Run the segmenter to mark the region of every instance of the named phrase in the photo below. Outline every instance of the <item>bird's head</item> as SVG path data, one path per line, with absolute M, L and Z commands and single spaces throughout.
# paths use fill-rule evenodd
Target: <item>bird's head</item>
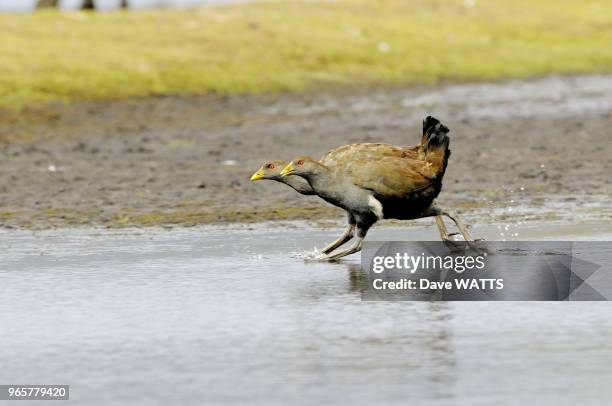
M 282 169 L 289 163 L 283 160 L 273 160 L 265 163 L 251 176 L 250 180 L 254 181 L 266 179 L 275 180 L 279 180 L 282 178 L 281 173 Z
M 298 156 L 291 161 L 288 165 L 286 165 L 280 173 L 282 177 L 293 175 L 301 176 L 305 177 L 310 176 L 316 173 L 320 170 L 321 164 L 310 157 L 306 156 Z

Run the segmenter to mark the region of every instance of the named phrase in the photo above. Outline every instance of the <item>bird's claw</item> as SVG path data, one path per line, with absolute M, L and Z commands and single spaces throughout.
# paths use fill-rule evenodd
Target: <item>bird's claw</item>
M 337 258 L 333 258 L 333 255 L 326 254 L 321 252 L 318 255 L 304 258 L 304 262 L 310 263 L 315 262 L 331 262 L 339 260 Z
M 454 242 L 456 241 L 453 237 L 459 234 L 457 233 L 450 233 L 452 234 L 447 234 L 446 236 L 442 238 L 443 241 L 448 242 Z
M 321 258 L 320 261 L 331 262 L 336 262 L 340 260 L 340 258 L 337 258 L 333 255 L 326 255 L 326 256 Z

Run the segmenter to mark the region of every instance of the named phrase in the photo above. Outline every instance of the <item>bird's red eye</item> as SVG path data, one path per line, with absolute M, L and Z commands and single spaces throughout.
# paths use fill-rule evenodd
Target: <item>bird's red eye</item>
M 297 163 L 297 165 L 303 165 L 304 164 L 304 160 L 299 160 Z
M 275 165 L 271 163 L 267 165 L 267 168 L 270 169 L 274 169 L 275 167 Z

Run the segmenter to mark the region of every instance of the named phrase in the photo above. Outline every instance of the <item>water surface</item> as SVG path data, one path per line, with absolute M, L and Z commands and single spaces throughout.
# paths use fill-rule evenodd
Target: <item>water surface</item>
M 298 255 L 333 238 L 341 229 L 317 229 L 294 222 L 285 226 L 201 227 L 184 229 L 0 231 L 0 324 L 2 332 L 0 383 L 44 383 L 71 384 L 72 404 L 237 404 L 405 404 L 410 401 L 425 405 L 478 404 L 596 404 L 612 395 L 612 306 L 608 303 L 392 303 L 360 301 L 358 255 L 340 263 L 304 263 Z M 547 239 L 612 239 L 612 225 L 594 223 L 577 225 L 536 224 L 520 228 L 524 238 Z M 369 238 L 381 240 L 436 239 L 434 227 L 374 227 Z M 475 234 L 493 239 L 500 235 L 496 226 L 476 227 Z

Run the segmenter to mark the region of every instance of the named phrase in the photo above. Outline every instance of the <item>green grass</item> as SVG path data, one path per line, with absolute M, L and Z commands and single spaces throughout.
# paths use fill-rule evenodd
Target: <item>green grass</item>
M 0 107 L 16 109 L 51 101 L 71 101 L 83 99 L 111 99 L 152 95 L 221 93 L 225 94 L 315 90 L 328 85 L 404 85 L 445 81 L 487 80 L 558 73 L 610 72 L 612 68 L 612 1 L 533 0 L 528 2 L 512 0 L 477 0 L 474 7 L 466 7 L 463 1 L 342 0 L 338 1 L 273 2 L 186 10 L 169 10 L 110 13 L 40 11 L 29 15 L 1 15 L 0 23 Z

